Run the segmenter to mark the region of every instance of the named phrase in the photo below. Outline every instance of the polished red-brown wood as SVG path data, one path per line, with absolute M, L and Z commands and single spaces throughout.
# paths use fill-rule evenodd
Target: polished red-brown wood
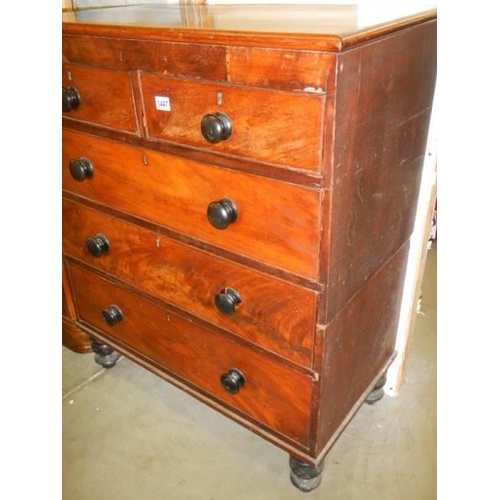
M 104 126 L 118 129 L 137 134 L 139 129 L 135 110 L 135 106 L 129 72 L 95 68 L 63 63 L 62 76 L 62 87 L 75 87 L 79 92 L 81 99 L 81 104 L 78 109 L 64 113 L 66 118 L 87 122 L 95 123 Z
M 119 278 L 151 295 L 162 299 L 192 314 L 227 330 L 262 347 L 308 367 L 312 365 L 315 325 L 316 293 L 232 262 L 177 242 L 160 234 L 123 221 L 77 203 L 63 199 L 63 249 L 65 253 Z M 214 297 L 227 287 L 237 290 L 242 300 L 232 316 L 225 316 L 215 307 Z M 100 234 L 104 235 L 109 242 L 109 251 L 96 258 L 86 248 L 86 240 Z
M 324 96 L 313 94 L 291 93 L 226 85 L 218 85 L 181 80 L 155 75 L 141 74 L 141 87 L 145 112 L 145 124 L 148 138 L 167 141 L 210 150 L 214 153 L 246 157 L 270 163 L 307 170 L 319 171 L 322 154 L 321 145 Z M 228 116 L 232 123 L 232 132 L 230 138 L 213 145 L 205 139 L 200 130 L 202 120 L 206 114 L 223 113 Z M 157 110 L 155 97 L 170 98 L 171 111 Z
M 106 11 L 94 22 L 81 20 L 93 13 L 80 13 L 63 25 L 63 61 L 100 96 L 108 96 L 83 120 L 76 111 L 63 115 L 63 246 L 65 263 L 71 267 L 72 284 L 65 289 L 76 302 L 74 326 L 113 347 L 289 452 L 302 462 L 317 466 L 395 357 L 395 339 L 406 261 L 416 208 L 436 76 L 436 14 L 433 10 L 369 25 L 360 18 L 356 6 L 236 8 L 247 17 L 232 18 L 224 6 L 183 6 L 180 25 L 173 26 L 154 13 L 180 12 L 155 5 L 141 27 L 105 22 Z M 214 145 L 206 141 L 200 131 L 203 116 L 219 112 L 228 115 L 233 127 L 229 138 Z M 238 218 L 224 230 L 213 229 L 205 216 L 209 202 L 230 198 L 237 208 Z M 223 393 L 217 378 L 235 362 L 250 378 L 236 397 Z M 243 300 L 232 316 L 222 317 L 214 307 L 213 296 L 222 287 L 238 289 Z M 96 260 L 85 251 L 84 239 L 97 233 L 106 233 L 112 243 L 110 252 Z M 79 183 L 69 175 L 68 160 L 88 157 L 95 167 L 92 178 Z M 123 305 L 126 319 L 117 329 L 101 322 L 101 310 L 116 301 Z M 122 86 L 131 89 L 115 98 L 109 94 L 107 76 L 118 75 Z M 102 119 L 120 112 L 130 113 L 127 124 Z M 170 110 L 157 110 L 155 96 L 170 98 Z
M 228 79 L 233 83 L 305 92 L 325 93 L 328 76 L 333 66 L 334 55 L 317 52 L 310 52 L 286 50 L 274 50 L 242 46 L 244 47 L 228 47 L 227 52 L 228 64 Z
M 71 279 L 74 286 L 80 321 L 100 330 L 133 351 L 160 364 L 168 371 L 195 385 L 219 400 L 247 414 L 275 432 L 283 434 L 303 445 L 308 445 L 311 394 L 313 382 L 310 377 L 290 369 L 250 348 L 181 318 L 151 303 L 108 280 L 90 273 L 73 264 L 70 268 Z M 237 368 L 245 377 L 245 383 L 238 394 L 229 394 L 221 386 L 220 377 L 231 368 Z M 123 320 L 111 328 L 102 320 L 102 311 L 111 305 L 117 305 L 123 313 Z
M 138 70 L 168 75 L 226 81 L 227 75 L 226 48 L 219 46 L 206 45 L 128 40 L 106 37 L 68 36 L 62 36 L 62 51 L 63 61 L 93 66 L 125 70 Z
M 315 462 L 321 460 L 364 399 L 394 355 L 395 341 L 410 238 L 412 233 L 425 150 L 436 75 L 436 23 L 430 22 L 338 55 L 338 65 L 331 179 L 329 236 L 322 241 L 327 247 L 326 289 L 320 300 L 319 319 L 322 326 L 318 329 L 315 364 L 321 381 L 314 396 L 316 405 L 314 413 L 317 417 L 313 424 Z
M 175 230 L 190 236 L 304 276 L 317 277 L 320 221 L 318 215 L 321 199 L 320 191 L 199 163 L 141 148 L 136 148 L 63 129 L 62 181 L 63 189 Z M 236 221 L 224 230 L 214 229 L 206 217 L 208 204 L 225 198 L 231 199 L 237 208 L 238 216 Z M 78 183 L 71 177 L 68 166 L 70 159 L 89 158 L 94 166 L 93 178 Z
M 321 386 L 315 396 L 319 397 L 317 417 L 317 433 L 314 452 L 317 457 L 325 454 L 326 449 L 333 444 L 330 440 L 351 411 L 363 403 L 361 397 L 368 387 L 376 382 L 376 377 L 391 358 L 394 351 L 402 289 L 401 283 L 404 278 L 405 268 L 409 245 L 405 244 L 395 255 L 390 258 L 325 328 L 322 355 Z
M 85 13 L 63 13 L 63 33 L 72 35 L 103 36 L 125 39 L 214 44 L 225 46 L 245 46 L 265 48 L 272 47 L 305 51 L 339 52 L 411 27 L 436 18 L 437 10 L 430 6 L 418 12 L 410 5 L 407 13 L 396 3 L 394 10 L 387 8 L 371 22 L 361 19 L 358 5 L 314 5 L 313 9 L 309 4 L 295 5 L 246 5 L 238 6 L 238 12 L 231 11 L 234 6 L 218 5 L 184 5 L 178 6 L 172 5 L 152 6 L 149 19 L 142 19 L 140 24 L 130 24 L 129 9 L 115 10 L 112 19 L 107 18 L 105 9 L 89 18 Z
M 307 52 L 296 50 L 273 50 L 254 47 L 226 47 L 218 45 L 158 42 L 112 38 L 103 36 L 97 37 L 62 35 L 62 54 L 63 62 L 114 69 L 129 70 L 137 70 L 164 75 L 233 83 L 253 86 L 286 90 L 324 93 L 328 74 L 331 70 L 334 55 L 321 52 Z
M 81 329 L 77 322 L 76 311 L 65 265 L 63 261 L 62 272 L 62 344 L 72 350 L 79 353 L 87 353 L 91 351 L 91 347 L 88 334 Z
M 336 96 L 336 128 L 335 126 L 332 189 L 332 229 L 329 246 L 330 252 L 328 276 L 328 303 L 324 322 L 328 323 L 340 309 L 409 238 L 412 233 L 424 156 L 436 74 L 436 23 L 427 23 L 369 45 L 339 55 L 339 71 Z

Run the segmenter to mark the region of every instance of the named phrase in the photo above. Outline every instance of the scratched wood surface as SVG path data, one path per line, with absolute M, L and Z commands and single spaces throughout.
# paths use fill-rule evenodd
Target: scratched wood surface
M 436 12 L 432 11 L 364 27 L 350 9 L 312 9 L 313 22 L 298 8 L 289 8 L 287 22 L 265 22 L 270 11 L 259 9 L 229 30 L 221 30 L 210 10 L 196 12 L 196 8 L 183 16 L 183 26 L 107 25 L 103 20 L 84 22 L 85 13 L 63 23 L 63 85 L 75 84 L 82 93 L 82 108 L 63 115 L 64 264 L 71 267 L 71 279 L 62 284 L 68 300 L 63 309 L 71 327 L 106 341 L 155 373 L 160 374 L 302 460 L 314 464 L 326 454 L 392 358 L 409 237 L 412 230 L 436 73 Z M 217 112 L 226 113 L 234 126 L 229 138 L 216 144 L 207 143 L 200 131 L 202 117 Z M 206 217 L 208 203 L 229 197 L 237 208 L 238 218 L 224 230 L 213 229 Z M 213 294 L 230 283 L 241 290 L 243 301 L 232 317 L 221 318 L 213 307 Z M 110 259 L 95 260 L 86 254 L 81 242 L 86 236 L 105 231 L 113 241 Z M 250 381 L 236 398 L 222 391 L 219 374 L 237 364 Z M 126 320 L 117 330 L 102 323 L 101 310 L 116 300 L 123 304 Z M 95 168 L 92 178 L 78 183 L 69 174 L 70 159 L 89 158 Z M 242 27 L 260 15 L 262 23 L 257 34 Z M 334 29 L 322 15 L 326 11 L 340 15 Z M 168 97 L 169 109 L 158 109 L 156 97 Z M 285 33 L 286 27 L 303 26 L 298 31 Z M 72 318 L 68 305 L 77 304 Z

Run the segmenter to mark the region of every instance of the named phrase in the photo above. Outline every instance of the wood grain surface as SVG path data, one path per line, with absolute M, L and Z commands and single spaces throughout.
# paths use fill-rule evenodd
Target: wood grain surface
M 141 73 L 141 85 L 147 134 L 147 138 L 173 142 L 206 149 L 221 154 L 240 156 L 293 168 L 316 171 L 320 169 L 322 154 L 322 118 L 324 97 L 320 95 L 283 92 L 252 88 L 194 82 Z M 204 116 L 218 112 L 223 113 L 229 117 L 232 122 L 233 131 L 230 138 L 215 144 L 208 143 L 200 132 L 201 122 Z M 155 96 L 169 97 L 171 105 L 171 112 L 156 109 Z
M 63 136 L 62 182 L 64 189 L 193 237 L 307 277 L 316 277 L 318 264 L 320 191 L 273 180 L 227 170 L 140 148 L 136 148 L 64 129 Z M 208 204 L 225 198 L 232 199 L 238 211 L 238 219 L 225 230 L 218 230 L 211 226 L 206 215 Z M 89 158 L 94 166 L 94 176 L 83 182 L 77 182 L 70 175 L 68 166 L 70 159 Z
M 311 367 L 315 327 L 316 293 L 266 275 L 257 271 L 185 245 L 153 232 L 70 201 L 63 199 L 63 249 L 65 253 L 107 272 L 151 295 L 162 299 L 186 311 L 255 343 L 260 346 L 305 366 Z M 227 287 L 235 289 L 243 302 L 237 306 L 233 315 L 225 316 L 215 307 L 214 297 Z M 87 238 L 103 233 L 109 242 L 110 250 L 97 259 L 88 252 L 85 245 Z
M 73 265 L 70 269 L 80 320 L 97 328 L 140 354 L 161 364 L 166 370 L 194 384 L 215 397 L 257 419 L 264 425 L 304 445 L 308 443 L 312 382 L 310 378 L 290 369 L 244 346 L 185 320 L 158 307 L 111 282 Z M 229 394 L 221 387 L 220 376 L 231 368 L 237 368 L 246 378 L 245 384 L 236 395 Z M 113 327 L 108 326 L 102 319 L 102 311 L 111 305 L 117 305 L 123 313 L 123 320 Z
M 85 67 L 71 64 L 63 64 L 62 77 L 62 87 L 75 86 L 81 97 L 81 104 L 79 108 L 63 114 L 67 118 L 88 122 L 137 134 L 139 129 L 135 110 L 135 106 L 131 83 L 128 72 L 96 68 Z

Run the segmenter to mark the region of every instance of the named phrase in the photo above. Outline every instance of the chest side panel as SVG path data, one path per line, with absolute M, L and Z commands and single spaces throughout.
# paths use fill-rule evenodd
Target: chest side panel
M 328 289 L 325 296 L 327 304 L 318 363 L 321 374 L 321 384 L 318 414 L 318 453 L 330 446 L 347 419 L 363 403 L 363 395 L 378 379 L 380 372 L 393 356 L 410 237 L 412 232 L 419 190 L 436 75 L 436 23 L 429 22 L 340 54 L 337 84 L 332 187 L 331 230 L 329 249 Z
M 339 60 L 338 86 L 336 96 L 336 120 L 334 138 L 334 160 L 333 165 L 328 311 L 325 322 L 331 321 L 340 308 L 360 289 L 405 242 L 412 233 L 423 163 L 436 74 L 436 24 L 432 22 L 408 30 L 342 54 Z

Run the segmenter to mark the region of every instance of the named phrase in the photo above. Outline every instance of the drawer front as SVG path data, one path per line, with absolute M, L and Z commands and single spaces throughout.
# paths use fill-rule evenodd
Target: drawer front
M 246 85 L 270 87 L 289 90 L 308 92 L 325 93 L 329 74 L 334 65 L 335 58 L 334 54 L 317 52 L 288 50 L 240 46 L 238 47 L 228 47 L 228 65 L 231 82 Z
M 312 382 L 309 377 L 289 369 L 274 361 L 234 341 L 175 316 L 132 293 L 73 265 L 70 270 L 80 320 L 102 331 L 133 350 L 163 366 L 169 371 L 205 391 L 215 398 L 253 418 L 270 428 L 306 446 L 308 437 Z M 230 394 L 223 389 L 220 381 L 221 375 L 228 373 L 231 368 L 239 370 L 246 380 L 237 394 Z M 113 326 L 108 326 L 103 320 L 103 310 L 110 311 L 112 305 L 120 308 L 123 318 Z
M 138 125 L 130 80 L 128 72 L 122 71 L 101 69 L 68 64 L 63 64 L 62 83 L 63 89 L 72 87 L 77 89 L 81 101 L 78 108 L 67 112 L 63 112 L 64 117 L 117 129 L 138 134 Z
M 320 190 L 298 186 L 275 180 L 207 165 L 153 151 L 133 147 L 63 129 L 63 189 L 70 191 L 220 247 L 253 258 L 299 275 L 316 279 L 318 272 L 320 221 Z M 213 228 L 207 217 L 207 207 L 213 202 L 218 203 L 229 198 L 236 207 L 237 219 L 224 230 Z M 89 158 L 93 166 L 93 176 L 81 183 L 73 179 L 68 168 L 71 159 Z
M 317 172 L 321 166 L 323 96 L 302 94 L 244 87 L 235 87 L 194 82 L 146 74 L 141 74 L 141 82 L 147 133 L 149 138 L 194 146 L 226 154 L 250 158 L 264 162 Z M 217 113 L 222 113 L 228 117 L 231 123 L 230 137 L 214 144 L 207 141 L 201 133 L 201 121 L 208 116 L 212 117 Z M 157 104 L 157 99 L 168 99 L 168 109 Z
M 143 40 L 139 41 L 119 38 L 62 35 L 62 48 L 63 60 L 86 65 L 118 69 L 141 70 L 157 73 L 219 81 L 227 79 L 227 63 L 226 50 L 225 46 L 176 43 Z
M 312 362 L 313 338 L 315 325 L 316 293 L 185 245 L 135 225 L 107 215 L 69 200 L 63 199 L 63 248 L 65 252 L 113 275 L 152 295 L 163 299 L 188 312 L 301 364 L 310 367 Z M 87 238 L 91 238 L 90 244 L 95 256 L 87 249 Z M 216 305 L 216 299 L 223 312 Z M 237 296 L 241 302 L 235 302 Z

